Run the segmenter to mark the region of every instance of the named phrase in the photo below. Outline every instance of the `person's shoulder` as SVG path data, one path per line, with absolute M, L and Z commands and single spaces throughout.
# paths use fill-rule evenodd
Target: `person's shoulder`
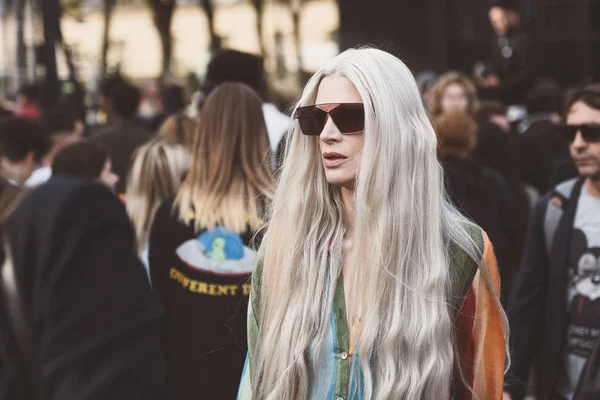
M 476 252 L 476 259 L 473 259 L 474 254 L 469 254 L 467 250 L 457 243 L 452 241 L 449 242 L 449 249 L 448 247 L 451 263 L 453 268 L 462 267 L 466 264 L 474 262 L 476 263 L 480 261 L 483 256 L 488 239 L 487 234 L 479 225 L 469 220 L 464 220 L 461 224 L 462 231 L 475 246 Z
M 6 228 L 7 232 L 14 241 L 28 243 L 44 243 L 58 241 L 70 240 L 97 229 L 103 229 L 108 226 L 118 227 L 128 230 L 132 230 L 124 208 L 115 195 L 107 188 L 99 183 L 67 179 L 54 179 L 31 191 L 19 204 L 7 221 Z
M 581 181 L 581 177 L 575 177 L 561 182 L 555 186 L 539 199 L 536 205 L 538 207 L 546 207 L 549 205 L 551 205 L 561 209 L 565 206 L 567 201 L 572 197 L 574 191 L 578 185 Z
M 467 221 L 462 223 L 462 228 L 476 245 L 478 250 L 482 256 L 487 239 L 487 235 L 483 228 L 477 224 L 473 222 Z
M 110 138 L 115 135 L 115 128 L 114 124 L 110 123 L 105 125 L 97 127 L 90 135 L 88 139 L 92 142 L 99 143 L 97 142 L 102 142 Z
M 40 185 L 48 181 L 52 174 L 52 169 L 49 167 L 42 167 L 35 170 L 27 181 L 26 180 L 25 186 L 30 187 L 35 187 Z
M 175 203 L 175 198 L 164 200 L 157 209 L 152 220 L 151 231 L 169 232 L 168 234 L 171 238 L 183 236 L 187 237 L 194 234 L 194 228 L 183 223 L 180 218 L 179 211 Z
M 91 181 L 66 178 L 55 178 L 31 191 L 31 192 L 28 198 L 32 201 L 37 198 L 44 198 L 49 200 L 56 199 L 62 199 L 67 200 L 74 196 L 76 196 L 89 191 L 93 191 L 95 194 L 104 193 L 110 194 L 109 190 L 101 184 Z
M 56 178 L 51 180 L 46 183 L 35 188 L 23 201 L 15 212 L 15 215 L 23 214 L 40 215 L 47 215 L 57 218 L 64 214 L 73 214 L 83 210 L 90 211 L 97 209 L 107 213 L 113 210 L 123 209 L 122 205 L 114 194 L 102 184 L 94 182 L 71 179 Z
M 136 135 L 145 136 L 149 136 L 152 129 L 150 129 L 141 121 L 136 120 L 132 121 L 128 121 L 128 122 L 124 127 L 131 132 L 135 133 Z
M 484 258 L 484 254 L 488 239 L 483 229 L 476 224 L 465 220 L 462 224 L 462 228 L 469 238 L 475 245 L 475 254 L 469 254 L 471 253 L 457 243 L 451 242 L 449 246 L 450 265 L 449 265 L 451 273 L 450 278 L 452 297 L 453 301 L 464 298 L 478 269 L 478 267 Z M 454 304 L 455 308 L 460 305 Z
M 111 135 L 114 139 L 127 145 L 137 147 L 149 141 L 153 136 L 147 128 L 138 121 L 122 121 L 115 129 Z
M 175 198 L 171 198 L 163 201 L 158 207 L 154 217 L 154 222 L 158 222 L 163 223 L 170 220 L 177 219 L 177 211 L 174 207 Z
M 580 177 L 575 177 L 568 179 L 561 182 L 556 185 L 549 193 L 559 193 L 563 195 L 570 195 L 570 194 L 577 184 L 581 179 Z

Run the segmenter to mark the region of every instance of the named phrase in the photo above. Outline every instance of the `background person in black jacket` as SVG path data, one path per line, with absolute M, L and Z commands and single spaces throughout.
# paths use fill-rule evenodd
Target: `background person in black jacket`
M 510 213 L 513 212 L 513 199 L 508 185 L 500 173 L 484 166 L 477 162 L 472 156 L 477 144 L 477 126 L 474 120 L 464 113 L 447 113 L 441 115 L 436 122 L 436 133 L 439 139 L 438 153 L 444 170 L 446 186 L 453 202 L 461 211 L 484 229 L 493 241 L 503 284 L 501 298 L 503 302 L 512 277 L 513 268 L 511 264 L 514 252 L 514 233 L 507 221 L 512 221 Z
M 570 152 L 582 178 L 563 185 L 540 200 L 534 209 L 525 247 L 523 261 L 509 305 L 508 313 L 512 336 L 512 363 L 507 381 L 505 399 L 522 400 L 531 365 L 535 362 L 535 389 L 538 400 L 600 399 L 600 393 L 594 393 L 589 397 L 578 397 L 574 394 L 587 389 L 580 377 L 588 359 L 600 337 L 600 86 L 596 84 L 574 93 L 567 102 L 567 125 L 560 128 L 569 143 Z M 568 185 L 570 193 L 557 194 Z
M 165 366 L 161 335 L 163 327 L 162 309 L 152 293 L 143 267 L 134 254 L 134 236 L 124 209 L 115 196 L 100 184 L 65 180 L 56 180 L 41 186 L 24 199 L 3 227 L 15 273 L 15 280 L 22 303 L 18 313 L 21 323 L 9 316 L 7 305 L 11 298 L 3 288 L 0 321 L 0 400 L 40 399 L 49 400 L 152 400 L 165 399 Z M 14 332 L 27 332 L 17 336 Z
M 513 1 L 502 0 L 494 3 L 490 9 L 489 14 L 490 22 L 496 35 L 487 62 L 477 64 L 474 71 L 477 78 L 477 83 L 481 90 L 481 98 L 500 98 L 506 105 L 520 104 L 530 88 L 533 77 L 532 68 L 532 51 L 531 40 L 528 34 L 521 28 L 518 8 Z

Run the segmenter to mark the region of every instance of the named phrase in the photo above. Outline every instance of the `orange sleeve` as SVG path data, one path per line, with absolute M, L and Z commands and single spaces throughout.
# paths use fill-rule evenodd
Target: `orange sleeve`
M 473 389 L 480 399 L 491 400 L 502 400 L 505 362 L 505 345 L 502 324 L 502 311 L 498 308 L 491 290 L 499 297 L 500 293 L 500 281 L 497 263 L 492 244 L 485 234 L 485 240 L 483 260 L 490 274 L 493 288 L 489 288 L 479 270 L 472 281 L 476 299 L 476 305 L 473 326 L 472 337 L 474 348 L 473 381 Z

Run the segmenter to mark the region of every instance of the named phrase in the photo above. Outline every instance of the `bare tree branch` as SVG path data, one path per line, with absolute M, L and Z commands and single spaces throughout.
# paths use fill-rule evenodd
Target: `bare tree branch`
M 162 82 L 171 73 L 172 57 L 173 43 L 171 31 L 173 17 L 176 6 L 176 0 L 146 0 L 153 13 L 153 21 L 160 39 L 162 56 L 161 70 L 161 74 L 159 78 Z
M 264 58 L 266 55 L 266 48 L 264 43 L 263 26 L 263 18 L 264 4 L 263 0 L 250 0 L 255 10 L 256 18 L 256 28 L 258 40 L 259 41 L 260 51 Z
M 103 0 L 103 22 L 104 24 L 103 29 L 102 42 L 101 59 L 100 72 L 101 76 L 105 76 L 107 71 L 108 65 L 108 54 L 110 43 L 110 27 L 114 10 L 116 4 L 116 0 Z
M 221 46 L 220 39 L 216 33 L 214 25 L 214 6 L 211 0 L 199 0 L 201 8 L 203 9 L 206 14 L 208 22 L 208 26 L 210 38 L 210 51 L 213 53 L 218 50 Z

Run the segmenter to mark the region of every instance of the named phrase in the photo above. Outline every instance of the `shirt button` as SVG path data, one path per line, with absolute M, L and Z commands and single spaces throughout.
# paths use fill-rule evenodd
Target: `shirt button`
M 341 353 L 341 357 L 344 361 L 345 360 L 348 358 L 348 353 L 344 351 L 344 352 Z

